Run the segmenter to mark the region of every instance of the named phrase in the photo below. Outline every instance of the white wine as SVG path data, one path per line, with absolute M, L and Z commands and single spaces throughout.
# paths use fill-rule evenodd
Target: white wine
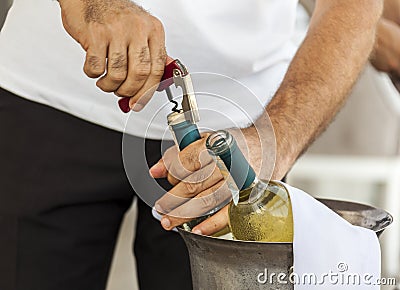
M 234 238 L 240 240 L 270 242 L 293 242 L 293 218 L 291 204 L 289 195 L 286 189 L 278 183 L 274 182 L 266 182 L 258 179 L 254 171 L 249 164 L 238 147 L 233 137 L 227 131 L 217 131 L 209 136 L 207 140 L 207 147 L 213 155 L 219 157 L 225 165 L 239 189 L 239 200 L 237 204 L 232 201 L 229 206 L 229 225 Z
M 284 188 L 278 184 L 271 182 L 267 184 L 260 180 L 255 186 L 241 191 L 239 194 L 239 201 L 236 206 L 232 201 L 229 207 L 230 228 L 235 239 L 242 240 L 260 241 L 269 242 L 292 242 L 293 238 L 293 220 L 291 206 L 289 197 Z M 248 198 L 252 190 L 259 190 L 260 197 L 251 203 Z M 262 182 L 264 188 L 256 189 L 254 187 L 259 187 Z

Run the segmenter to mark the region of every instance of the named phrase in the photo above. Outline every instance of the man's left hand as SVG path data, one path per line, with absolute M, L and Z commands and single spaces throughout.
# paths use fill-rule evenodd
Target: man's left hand
M 170 230 L 179 225 L 205 214 L 211 210 L 220 206 L 230 200 L 231 194 L 219 169 L 207 150 L 205 145 L 207 134 L 199 140 L 191 144 L 179 152 L 176 146 L 169 148 L 165 153 L 162 159 L 150 169 L 150 174 L 155 178 L 166 178 L 174 187 L 156 202 L 155 207 L 158 212 L 163 215 L 161 222 L 164 229 Z M 210 235 L 226 227 L 228 223 L 228 207 L 226 206 L 214 215 L 191 230 L 198 234 Z

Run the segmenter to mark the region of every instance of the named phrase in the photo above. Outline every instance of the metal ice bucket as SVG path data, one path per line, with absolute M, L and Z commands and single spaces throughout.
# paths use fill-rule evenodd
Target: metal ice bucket
M 268 289 L 278 290 L 294 289 L 291 283 L 283 284 L 279 284 L 275 278 L 274 283 L 263 284 L 258 281 L 257 277 L 267 269 L 269 273 L 289 273 L 293 263 L 292 243 L 270 243 L 252 242 L 229 240 L 206 236 L 196 235 L 180 228 L 178 229 L 186 244 L 189 251 L 194 290 L 202 290 L 227 289 L 231 290 L 242 289 Z M 361 204 L 349 202 L 321 199 L 319 200 L 352 224 L 364 227 L 375 231 L 378 237 L 392 221 L 392 216 L 383 210 Z

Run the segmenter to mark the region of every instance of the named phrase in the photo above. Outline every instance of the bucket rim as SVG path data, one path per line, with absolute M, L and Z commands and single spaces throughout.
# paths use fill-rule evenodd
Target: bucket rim
M 350 201 L 334 199 L 315 198 L 343 218 L 353 225 L 363 227 L 374 231 L 377 235 L 379 237 L 382 232 L 389 226 L 393 223 L 393 216 L 385 210 L 362 203 Z M 294 244 L 290 242 L 265 242 L 255 241 L 233 240 L 226 239 L 219 237 L 202 235 L 194 233 L 187 231 L 180 226 L 177 227 L 180 234 L 186 236 L 196 235 L 196 239 L 219 240 L 222 242 L 254 244 L 254 245 L 263 244 L 287 246 L 291 246 Z M 367 221 L 374 222 L 379 222 L 378 226 L 374 229 L 375 228 L 369 228 L 362 225 L 356 224 L 353 223 L 344 217 L 343 216 L 347 213 L 357 213 L 361 214 L 370 211 L 375 212 L 375 216 L 363 216 Z M 379 220 L 378 217 L 383 217 Z

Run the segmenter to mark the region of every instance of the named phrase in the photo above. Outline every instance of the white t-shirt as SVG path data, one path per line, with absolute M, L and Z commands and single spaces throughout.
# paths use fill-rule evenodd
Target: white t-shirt
M 167 51 L 172 57 L 180 59 L 193 74 L 195 90 L 201 92 L 197 97 L 201 118 L 200 126 L 215 129 L 247 125 L 250 119 L 255 119 L 263 111 L 258 102 L 264 106 L 269 102 L 279 85 L 295 50 L 290 40 L 294 29 L 297 0 L 143 0 L 135 1 L 161 20 L 165 26 Z M 82 71 L 85 55 L 82 48 L 62 28 L 59 3 L 51 0 L 15 0 L 0 35 L 0 86 L 24 98 L 56 108 L 88 121 L 116 130 L 123 131 L 128 117 L 130 123 L 135 125 L 129 127 L 129 133 L 137 136 L 158 139 L 164 134 L 166 126 L 166 116 L 173 107 L 168 103 L 165 93 L 157 93 L 142 112 L 123 114 L 117 106 L 117 97 L 103 92 L 95 86 L 95 80 L 88 78 Z M 248 87 L 258 97 L 253 97 L 236 83 L 220 75 L 236 79 Z M 214 75 L 194 73 L 196 72 L 210 72 Z M 215 112 L 228 116 L 220 118 Z

